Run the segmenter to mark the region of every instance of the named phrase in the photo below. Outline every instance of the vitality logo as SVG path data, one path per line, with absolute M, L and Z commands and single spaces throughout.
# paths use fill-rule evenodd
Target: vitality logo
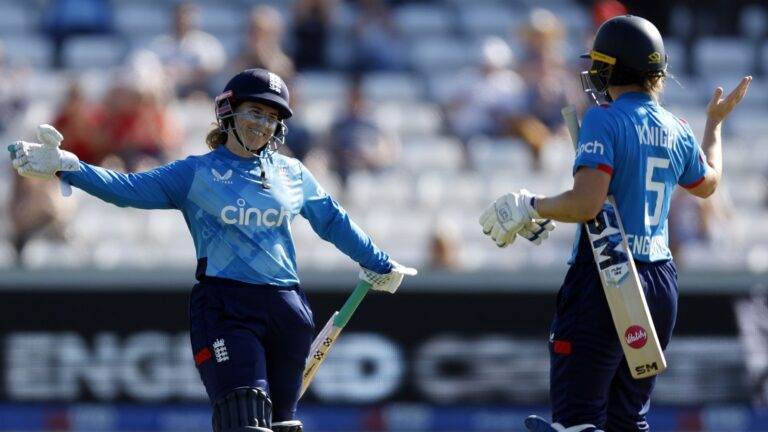
M 648 339 L 646 330 L 642 327 L 637 325 L 631 325 L 625 332 L 625 340 L 627 344 L 631 347 L 635 349 L 639 349 L 646 345 Z

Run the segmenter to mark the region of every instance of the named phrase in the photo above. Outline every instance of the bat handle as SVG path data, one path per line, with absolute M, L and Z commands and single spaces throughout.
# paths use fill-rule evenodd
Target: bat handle
M 346 325 L 357 308 L 371 287 L 371 286 L 367 281 L 360 280 L 351 295 L 343 305 L 334 319 L 334 326 L 342 328 Z

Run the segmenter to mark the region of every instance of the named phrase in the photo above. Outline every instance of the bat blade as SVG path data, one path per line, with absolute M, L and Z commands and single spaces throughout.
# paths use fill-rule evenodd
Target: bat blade
M 311 345 L 309 354 L 306 360 L 299 397 L 301 398 L 309 386 L 322 363 L 341 332 L 371 287 L 369 283 L 361 280 L 340 310 L 335 312 L 315 338 Z
M 586 224 L 587 233 L 612 317 L 622 348 L 633 378 L 637 379 L 650 377 L 665 371 L 667 365 L 647 303 L 614 197 L 609 195 L 597 217 Z M 575 149 L 578 144 L 580 126 L 575 106 L 566 106 L 561 111 Z
M 343 329 L 334 325 L 334 321 L 338 316 L 340 312 L 336 311 L 316 337 L 311 346 L 309 355 L 306 361 L 303 373 L 302 384 L 300 392 L 300 398 L 308 387 L 335 341 Z

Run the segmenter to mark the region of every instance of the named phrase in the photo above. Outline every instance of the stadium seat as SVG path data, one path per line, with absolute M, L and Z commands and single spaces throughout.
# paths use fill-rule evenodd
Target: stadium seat
M 411 102 L 404 104 L 393 102 L 381 102 L 383 103 L 372 104 L 374 118 L 383 129 L 393 133 L 406 134 L 437 134 L 442 126 L 442 116 L 438 107 L 434 104 L 430 102 Z
M 4 39 L 9 35 L 16 35 L 28 32 L 35 28 L 37 24 L 34 20 L 34 15 L 26 2 L 14 1 L 4 1 L 0 3 L 0 29 L 0 39 Z
M 404 134 L 401 139 L 402 146 L 401 165 L 415 174 L 435 170 L 443 172 L 456 173 L 461 170 L 464 165 L 464 154 L 462 145 L 457 138 L 447 135 L 425 134 Z
M 410 51 L 409 55 L 411 63 L 418 71 L 428 75 L 435 72 L 441 72 L 454 70 L 471 65 L 474 61 L 474 43 L 470 40 L 464 38 L 454 37 L 427 37 L 410 42 L 409 47 Z
M 431 36 L 446 36 L 452 34 L 455 30 L 455 19 L 452 10 L 444 5 L 440 2 L 433 2 L 429 3 L 407 3 L 394 9 L 394 18 L 399 29 L 405 37 L 411 40 Z
M 728 73 L 737 75 L 749 73 L 753 66 L 755 53 L 750 44 L 746 39 L 731 37 L 710 37 L 706 36 L 699 39 L 695 46 L 695 57 L 697 70 L 703 75 L 727 71 Z
M 509 4 L 488 2 L 485 4 L 477 4 L 473 2 L 465 2 L 465 5 L 460 7 L 458 14 L 458 23 L 460 31 L 467 36 L 475 38 L 492 35 L 507 38 L 527 19 L 527 10 L 523 8 L 515 7 Z
M 63 56 L 65 67 L 71 70 L 79 71 L 89 68 L 106 68 L 117 66 L 123 59 L 126 52 L 126 46 L 123 40 L 115 36 L 76 36 L 66 40 Z
M 53 52 L 52 45 L 48 37 L 39 33 L 18 33 L 16 34 L 8 34 L 0 37 L 0 41 L 6 58 L 11 65 L 18 66 L 27 66 L 36 70 L 41 69 L 47 69 L 51 64 L 51 60 Z
M 362 85 L 365 96 L 374 102 L 387 101 L 389 100 L 407 104 L 414 100 L 423 99 L 425 91 L 425 86 L 419 78 L 409 73 L 369 73 L 364 76 Z
M 114 16 L 116 29 L 119 33 L 128 37 L 134 37 L 140 35 L 156 35 L 165 33 L 170 31 L 172 11 L 169 5 L 161 5 L 154 2 L 134 1 L 121 1 L 114 4 Z

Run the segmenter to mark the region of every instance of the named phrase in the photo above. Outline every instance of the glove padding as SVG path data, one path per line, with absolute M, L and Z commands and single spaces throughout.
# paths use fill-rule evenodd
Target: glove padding
M 38 126 L 37 135 L 40 143 L 33 143 L 18 141 L 8 146 L 13 166 L 20 175 L 30 177 L 51 178 L 59 171 L 79 171 L 79 159 L 73 153 L 59 149 L 63 136 L 52 126 L 44 124 Z
M 533 195 L 523 188 L 519 193 L 509 193 L 500 197 L 485 210 L 480 217 L 479 222 L 483 227 L 484 234 L 489 235 L 499 247 L 506 247 L 514 243 L 517 234 L 538 245 L 547 238 L 549 234 L 556 226 L 553 220 L 547 219 L 542 219 L 531 203 Z
M 398 289 L 405 275 L 412 276 L 417 275 L 417 270 L 414 268 L 407 267 L 400 264 L 393 260 L 391 260 L 392 268 L 390 272 L 385 274 L 380 274 L 366 268 L 361 267 L 359 274 L 360 279 L 369 283 L 374 290 L 383 291 L 394 293 Z

